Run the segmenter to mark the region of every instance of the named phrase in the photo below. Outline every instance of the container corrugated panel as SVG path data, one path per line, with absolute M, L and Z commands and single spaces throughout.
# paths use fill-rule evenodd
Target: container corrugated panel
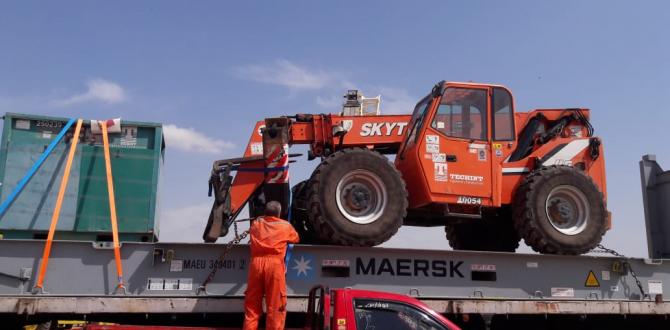
M 158 239 L 158 183 L 163 160 L 164 145 L 161 125 L 157 123 L 133 122 L 121 120 L 121 133 L 109 133 L 111 161 L 120 237 L 123 241 L 153 241 Z M 104 157 L 101 134 L 92 134 L 89 121 L 84 121 L 81 138 L 76 151 L 57 229 L 56 239 L 105 240 L 111 239 L 111 226 Z M 0 233 L 5 238 L 44 238 L 49 227 L 73 132 L 74 126 L 57 146 L 6 212 L 0 219 Z M 0 200 L 5 199 L 67 122 L 66 118 L 49 117 L 14 113 L 7 113 L 4 118 L 0 157 Z

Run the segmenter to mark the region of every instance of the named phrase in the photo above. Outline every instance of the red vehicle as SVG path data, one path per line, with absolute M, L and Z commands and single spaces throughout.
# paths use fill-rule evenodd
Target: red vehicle
M 442 330 L 446 329 L 453 330 L 460 330 L 459 327 L 418 300 L 405 295 L 374 291 L 347 289 L 337 289 L 331 290 L 323 286 L 316 286 L 310 292 L 307 319 L 305 329 L 361 330 L 370 329 L 401 330 L 409 329 Z
M 459 327 L 418 300 L 409 296 L 391 293 L 350 289 L 331 289 L 321 285 L 313 287 L 309 295 L 308 310 L 303 330 L 367 330 L 371 329 L 380 330 L 460 330 Z M 87 325 L 84 330 L 226 330 L 239 328 L 218 328 L 120 325 Z

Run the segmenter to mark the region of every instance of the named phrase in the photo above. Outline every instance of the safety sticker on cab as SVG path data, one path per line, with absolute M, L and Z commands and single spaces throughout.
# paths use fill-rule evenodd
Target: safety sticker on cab
M 434 180 L 444 182 L 448 181 L 448 167 L 447 163 L 436 163 L 438 162 L 434 163 Z

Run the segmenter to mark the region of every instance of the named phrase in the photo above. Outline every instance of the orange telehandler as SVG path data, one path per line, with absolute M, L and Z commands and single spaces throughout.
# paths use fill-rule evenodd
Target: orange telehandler
M 265 201 L 278 200 L 284 205 L 303 242 L 355 246 L 373 246 L 383 243 L 396 233 L 400 226 L 444 226 L 450 245 L 458 250 L 515 251 L 521 238 L 537 252 L 553 254 L 582 254 L 594 248 L 611 225 L 610 214 L 606 208 L 606 186 L 603 147 L 589 122 L 589 109 L 540 109 L 525 113 L 515 112 L 513 98 L 509 89 L 499 85 L 441 81 L 418 103 L 411 115 L 383 115 L 361 111 L 362 97 L 357 91 L 348 91 L 342 114 L 304 114 L 266 119 L 257 123 L 242 158 L 215 161 L 209 186 L 215 200 L 203 238 L 207 243 L 227 234 L 229 228 L 246 203 L 252 217 L 260 214 Z M 308 160 L 320 158 L 320 163 L 309 179 L 290 188 L 288 168 L 290 161 L 289 145 L 309 144 Z M 393 164 L 385 155 L 396 155 Z

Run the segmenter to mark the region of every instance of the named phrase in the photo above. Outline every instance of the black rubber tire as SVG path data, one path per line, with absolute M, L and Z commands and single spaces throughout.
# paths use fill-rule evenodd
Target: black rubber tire
M 529 174 L 518 188 L 515 196 L 514 211 L 514 225 L 519 234 L 532 249 L 537 252 L 547 254 L 579 255 L 590 251 L 600 243 L 608 225 L 607 220 L 608 215 L 603 195 L 591 178 L 576 168 L 565 166 L 553 166 L 539 169 Z M 573 235 L 564 234 L 553 227 L 548 218 L 545 206 L 548 196 L 552 189 L 560 185 L 569 185 L 579 190 L 584 194 L 589 203 L 588 220 L 584 229 L 580 233 Z
M 309 186 L 309 202 L 310 206 L 309 221 L 320 241 L 335 245 L 352 246 L 373 246 L 383 243 L 393 236 L 402 224 L 407 212 L 408 201 L 406 188 L 400 173 L 386 157 L 374 151 L 360 148 L 352 148 L 335 152 L 322 161 L 312 174 Z M 388 199 L 380 217 L 376 220 L 368 224 L 355 223 L 347 219 L 338 208 L 336 198 L 336 192 L 338 183 L 345 174 L 358 169 L 366 170 L 376 174 L 382 181 Z
M 445 232 L 450 246 L 455 250 L 493 251 L 496 252 L 515 252 L 519 246 L 520 238 L 514 226 L 510 217 L 497 216 L 481 220 L 471 220 L 462 223 L 447 225 L 445 227 Z
M 319 242 L 314 229 L 309 222 L 308 217 L 309 209 L 308 197 L 309 199 L 309 180 L 305 180 L 300 182 L 291 188 L 292 197 L 290 222 L 299 234 L 301 244 L 318 244 Z

